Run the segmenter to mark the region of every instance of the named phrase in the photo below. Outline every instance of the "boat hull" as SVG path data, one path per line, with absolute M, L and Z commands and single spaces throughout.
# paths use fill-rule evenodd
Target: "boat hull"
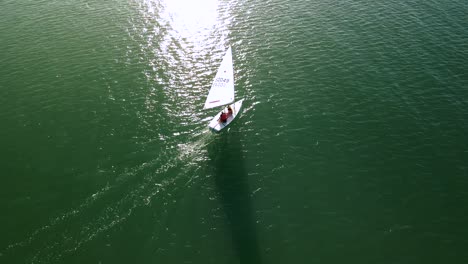
M 218 121 L 222 112 L 226 111 L 226 107 L 216 114 L 210 122 L 208 126 L 210 130 L 214 131 L 215 132 L 219 132 L 221 131 L 236 119 L 236 117 L 240 114 L 242 106 L 243 100 L 244 99 L 242 99 L 230 105 L 233 111 L 232 115 L 228 117 L 227 121 L 224 123 L 222 123 Z

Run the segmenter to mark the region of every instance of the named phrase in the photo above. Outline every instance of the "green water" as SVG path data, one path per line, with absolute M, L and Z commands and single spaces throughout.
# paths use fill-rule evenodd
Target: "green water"
M 2 0 L 0 4 L 0 263 L 468 263 L 468 88 L 468 1 L 317 1 L 313 0 L 225 1 L 140 0 L 86 1 Z M 215 135 L 206 130 L 208 122 L 218 110 L 202 110 L 211 82 L 227 47 L 232 45 L 237 99 L 245 98 L 243 113 L 225 132 Z

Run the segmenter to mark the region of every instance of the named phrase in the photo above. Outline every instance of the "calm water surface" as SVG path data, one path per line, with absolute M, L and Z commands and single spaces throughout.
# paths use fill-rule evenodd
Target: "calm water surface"
M 5 0 L 0 3 L 0 212 L 0 263 L 416 263 L 468 263 L 468 82 L 468 1 L 343 1 L 287 0 L 251 1 L 115 0 L 111 1 Z M 220 61 L 227 47 L 232 45 L 237 98 L 245 98 L 242 115 L 223 133 L 214 136 L 207 129 L 208 121 L 218 110 L 201 110 Z

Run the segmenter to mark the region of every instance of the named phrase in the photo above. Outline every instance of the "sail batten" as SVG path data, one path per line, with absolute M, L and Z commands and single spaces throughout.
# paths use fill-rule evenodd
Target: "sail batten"
M 232 56 L 231 47 L 229 47 L 224 56 L 221 64 L 214 79 L 210 90 L 207 98 L 205 102 L 204 109 L 207 109 L 220 106 L 226 105 L 234 102 L 234 86 L 233 71 Z

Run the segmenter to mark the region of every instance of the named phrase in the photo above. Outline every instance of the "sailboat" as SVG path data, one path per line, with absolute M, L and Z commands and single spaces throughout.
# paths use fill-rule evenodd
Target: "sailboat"
M 208 109 L 221 106 L 222 110 L 212 118 L 208 126 L 212 131 L 219 132 L 230 124 L 238 115 L 242 106 L 243 99 L 242 99 L 234 103 L 234 88 L 233 67 L 231 46 L 229 47 L 224 56 L 220 66 L 214 79 L 203 109 Z M 227 113 L 227 119 L 223 122 L 220 117 L 223 113 Z M 230 114 L 228 110 L 229 107 L 232 111 Z

